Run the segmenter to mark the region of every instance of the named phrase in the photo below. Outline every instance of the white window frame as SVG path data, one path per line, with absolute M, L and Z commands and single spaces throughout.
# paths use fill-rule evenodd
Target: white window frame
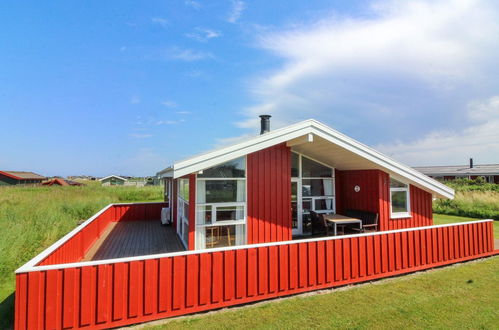
M 187 178 L 178 178 L 177 195 L 177 233 L 180 238 L 182 243 L 187 250 L 188 248 L 188 240 L 187 243 L 184 239 L 184 222 L 189 229 L 189 215 L 184 215 L 185 205 L 190 207 L 190 200 L 188 201 L 182 198 L 181 190 L 182 184 L 182 180 L 186 180 L 188 185 L 190 184 L 190 180 Z M 192 187 L 189 186 L 189 192 Z
M 405 187 L 389 187 L 390 212 L 390 218 L 393 219 L 412 218 L 411 211 L 410 186 L 408 183 L 402 181 L 398 178 L 392 177 L 390 177 L 390 179 L 394 179 L 399 182 L 405 185 Z M 392 192 L 406 192 L 406 204 L 407 212 L 393 212 L 392 205 Z
M 228 226 L 237 225 L 244 225 L 244 233 L 243 242 L 239 245 L 243 245 L 247 243 L 247 200 L 248 196 L 247 177 L 247 157 L 243 155 L 245 164 L 245 177 L 229 178 L 208 178 L 196 176 L 196 183 L 195 196 L 196 200 L 195 221 L 195 249 L 199 249 L 198 234 L 198 230 L 205 231 L 205 228 L 210 227 Z M 231 180 L 238 181 L 243 181 L 245 186 L 244 189 L 244 202 L 233 202 L 211 203 L 197 203 L 198 192 L 197 185 L 198 181 L 218 181 L 227 181 Z M 216 221 L 216 207 L 227 207 L 230 206 L 243 206 L 243 220 L 225 221 Z M 211 224 L 198 224 L 198 207 L 202 207 L 204 206 L 211 206 Z M 218 166 L 216 164 L 212 167 Z

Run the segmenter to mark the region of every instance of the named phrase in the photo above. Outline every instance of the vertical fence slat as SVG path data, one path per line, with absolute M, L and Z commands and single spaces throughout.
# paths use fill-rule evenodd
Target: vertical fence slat
M 228 250 L 230 251 L 224 251 L 223 256 L 224 254 L 224 300 L 228 301 L 234 299 L 235 293 L 235 251 Z
M 268 288 L 268 248 L 266 247 L 261 247 L 257 249 L 258 251 L 258 294 L 262 295 L 266 293 Z
M 159 269 L 160 267 L 159 276 L 160 277 L 159 284 L 159 311 L 161 312 L 170 311 L 172 308 L 172 287 L 173 283 L 172 279 L 173 277 L 172 262 L 172 258 L 161 258 L 159 262 Z M 204 280 L 210 282 L 208 277 L 207 279 L 203 277 Z M 204 255 L 209 258 L 209 254 Z M 207 286 L 211 287 L 211 283 Z
M 278 247 L 276 246 L 270 246 L 268 252 L 269 250 L 269 268 L 268 266 L 269 272 L 269 292 L 272 293 L 278 291 L 278 266 L 279 268 L 278 262 L 279 258 L 278 257 Z
M 291 290 L 297 288 L 298 284 L 299 261 L 298 250 L 298 244 L 293 244 L 289 246 L 289 289 Z
M 289 282 L 288 281 L 290 272 L 289 257 L 288 250 L 289 246 L 287 245 L 280 245 L 279 248 L 279 259 L 278 257 L 279 263 L 279 291 L 283 291 L 287 290 L 289 286 Z
M 246 296 L 247 294 L 246 290 L 248 285 L 247 278 L 247 257 L 246 250 L 237 250 L 236 253 L 236 298 L 240 299 Z
M 316 254 L 317 250 L 316 246 L 317 246 L 316 242 L 308 242 L 310 243 L 306 243 L 308 252 L 308 286 L 312 286 L 316 285 L 317 275 L 317 256 Z
M 158 308 L 158 260 L 156 259 L 145 260 L 144 267 L 144 281 L 145 285 L 144 290 L 144 314 L 149 315 L 157 312 Z
M 253 296 L 257 295 L 258 291 L 258 254 L 257 249 L 253 248 L 249 248 L 251 249 L 248 249 L 248 268 L 247 266 L 248 272 L 248 296 L 252 297 Z

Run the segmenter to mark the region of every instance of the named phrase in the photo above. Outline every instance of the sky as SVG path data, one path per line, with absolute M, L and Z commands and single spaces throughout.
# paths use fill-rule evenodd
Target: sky
M 140 176 L 152 175 L 176 161 L 259 133 L 259 114 L 270 114 L 272 130 L 312 117 L 410 166 L 466 164 L 471 156 L 478 163 L 499 163 L 499 4 L 491 1 L 460 0 L 456 1 L 300 1 L 189 0 L 137 1 L 20 1 L 2 0 L 0 7 L 0 170 L 32 170 L 47 176 L 89 175 L 102 176 L 113 174 Z

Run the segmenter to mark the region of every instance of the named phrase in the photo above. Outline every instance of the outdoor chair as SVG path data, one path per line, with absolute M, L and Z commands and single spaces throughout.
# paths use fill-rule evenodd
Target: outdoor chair
M 311 227 L 312 235 L 316 233 L 321 233 L 327 236 L 332 225 L 326 221 L 322 215 L 314 211 L 310 211 L 312 228 Z
M 368 212 L 370 211 L 356 210 L 351 209 L 346 211 L 346 216 L 359 219 L 362 221 L 362 229 L 357 228 L 356 226 L 353 226 L 349 229 L 359 232 L 373 232 L 378 231 L 378 221 L 379 217 L 378 213 Z

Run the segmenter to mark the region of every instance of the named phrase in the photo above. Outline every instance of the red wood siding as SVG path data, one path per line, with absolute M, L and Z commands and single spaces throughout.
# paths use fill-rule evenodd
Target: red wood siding
M 335 175 L 336 179 L 337 205 L 337 213 L 345 212 L 348 209 L 358 209 L 378 213 L 379 215 L 379 231 L 416 227 L 433 225 L 432 208 L 432 195 L 414 186 L 410 185 L 410 192 L 411 218 L 391 219 L 390 210 L 390 202 L 389 175 L 383 171 L 377 170 L 364 170 L 342 171 L 336 170 Z M 359 193 L 353 190 L 357 184 L 360 188 Z
M 291 156 L 290 149 L 284 143 L 247 155 L 247 244 L 281 241 L 291 239 L 291 179 L 290 166 Z
M 283 242 L 255 247 L 246 247 L 208 252 L 188 252 L 181 255 L 123 262 L 27 272 L 16 274 L 15 329 L 108 328 L 246 303 L 276 297 L 344 285 L 412 272 L 495 254 L 493 244 L 493 222 L 489 221 L 386 232 L 346 237 L 331 237 L 306 241 Z
M 65 263 L 78 262 L 82 259 L 91 247 L 94 242 L 100 237 L 110 222 L 129 221 L 155 220 L 160 219 L 161 212 L 161 208 L 167 206 L 167 203 L 137 203 L 133 204 L 123 204 L 111 205 L 105 209 L 102 213 L 68 240 L 51 254 L 39 263 L 41 265 L 48 265 Z
M 188 217 L 189 221 L 188 246 L 188 250 L 195 250 L 195 231 L 196 201 L 196 174 L 190 174 L 188 178 L 189 178 L 189 213 Z

